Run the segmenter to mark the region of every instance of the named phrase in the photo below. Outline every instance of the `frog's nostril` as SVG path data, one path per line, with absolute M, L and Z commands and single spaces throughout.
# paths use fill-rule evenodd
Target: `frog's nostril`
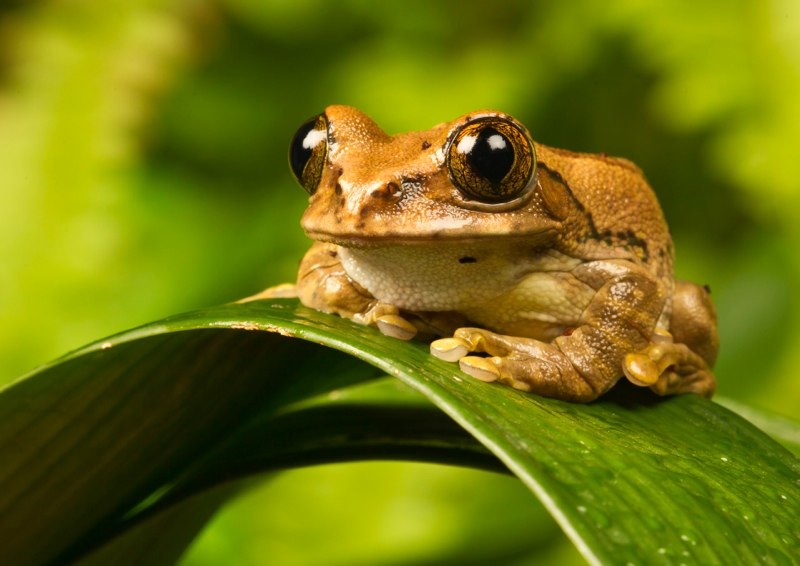
M 374 199 L 386 202 L 395 202 L 401 198 L 403 192 L 401 187 L 397 183 L 392 181 L 374 190 L 369 195 Z

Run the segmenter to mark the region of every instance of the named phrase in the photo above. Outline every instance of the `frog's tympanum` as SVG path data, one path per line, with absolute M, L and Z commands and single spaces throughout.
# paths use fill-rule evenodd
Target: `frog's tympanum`
M 304 305 L 378 328 L 383 334 L 406 340 L 416 336 L 432 338 L 431 355 L 458 364 L 463 372 L 483 381 L 497 381 L 527 392 L 571 401 L 588 402 L 603 394 L 623 376 L 662 395 L 692 391 L 709 397 L 716 387 L 712 367 L 718 348 L 715 312 L 706 288 L 673 279 L 673 245 L 660 206 L 638 167 L 623 159 L 565 151 L 533 142 L 526 128 L 510 116 L 496 111 L 476 111 L 425 131 L 389 136 L 359 110 L 334 105 L 300 127 L 290 145 L 290 166 L 310 198 L 301 226 L 315 242 L 302 260 L 294 291 Z M 270 289 L 257 297 L 275 296 Z

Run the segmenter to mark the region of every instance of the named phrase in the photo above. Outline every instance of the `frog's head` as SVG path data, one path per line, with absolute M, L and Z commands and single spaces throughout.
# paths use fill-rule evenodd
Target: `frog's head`
M 389 136 L 366 115 L 351 107 L 330 105 L 326 111 L 303 124 L 291 142 L 289 160 L 293 173 L 310 196 L 309 205 L 302 219 L 302 226 L 312 239 L 352 246 L 386 243 L 525 238 L 546 239 L 558 233 L 573 204 L 565 188 L 548 175 L 542 180 L 537 173 L 536 146 L 525 128 L 510 116 L 496 111 L 474 112 L 426 131 Z

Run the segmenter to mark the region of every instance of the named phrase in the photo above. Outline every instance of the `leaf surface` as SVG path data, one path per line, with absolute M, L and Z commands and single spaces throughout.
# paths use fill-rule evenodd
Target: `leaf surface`
M 430 357 L 424 344 L 400 342 L 347 321 L 303 308 L 290 299 L 224 306 L 178 316 L 101 341 L 60 359 L 0 392 L 0 562 L 28 563 L 79 557 L 137 518 L 168 500 L 218 483 L 226 472 L 234 477 L 259 471 L 333 461 L 375 457 L 445 461 L 499 470 L 506 466 L 541 499 L 589 562 L 791 562 L 800 544 L 800 460 L 751 424 L 716 403 L 691 395 L 662 399 L 629 387 L 619 387 L 594 404 L 580 405 L 541 398 L 463 377 L 455 366 Z M 371 398 L 341 398 L 348 388 L 385 373 L 395 376 L 428 399 L 484 446 L 485 450 L 414 396 L 378 393 Z

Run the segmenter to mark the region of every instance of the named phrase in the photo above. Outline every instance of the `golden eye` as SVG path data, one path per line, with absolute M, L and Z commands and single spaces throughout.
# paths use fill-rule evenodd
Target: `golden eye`
M 297 131 L 290 142 L 289 155 L 289 161 L 292 172 L 304 189 L 311 195 L 315 193 L 320 182 L 327 155 L 328 144 L 327 139 L 328 122 L 324 114 L 320 114 L 304 123 Z
M 495 116 L 478 118 L 464 125 L 452 135 L 447 150 L 446 159 L 451 180 L 466 198 L 487 203 L 499 203 L 508 202 L 520 197 L 531 184 L 535 169 L 535 151 L 528 135 L 520 126 L 506 118 Z

